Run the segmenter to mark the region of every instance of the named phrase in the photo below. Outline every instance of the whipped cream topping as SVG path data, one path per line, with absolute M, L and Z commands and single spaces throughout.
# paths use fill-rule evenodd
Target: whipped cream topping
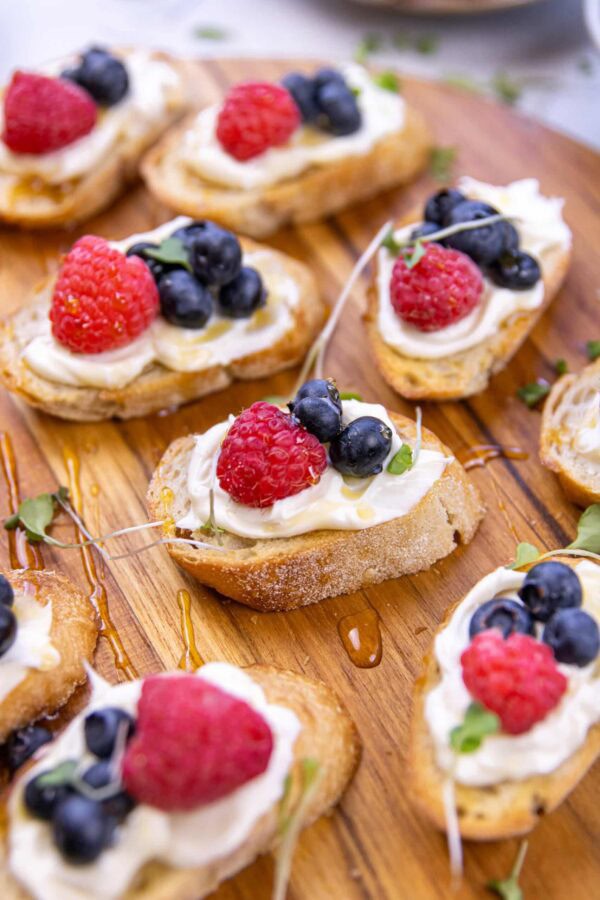
M 102 162 L 121 138 L 133 139 L 142 135 L 162 118 L 169 105 L 169 94 L 178 87 L 180 79 L 176 70 L 165 61 L 153 59 L 149 51 L 137 50 L 123 56 L 129 77 L 129 91 L 120 103 L 105 109 L 100 108 L 97 123 L 90 132 L 71 144 L 52 152 L 38 155 L 14 153 L 0 140 L 0 172 L 25 177 L 36 177 L 49 184 L 58 184 L 83 176 Z M 49 65 L 43 70 L 44 74 L 56 76 L 65 68 L 77 62 L 75 57 Z M 0 107 L 0 133 L 3 128 L 2 111 Z
M 435 450 L 421 449 L 414 467 L 401 475 L 391 475 L 385 468 L 404 442 L 383 406 L 348 400 L 343 402 L 343 425 L 361 416 L 374 416 L 385 422 L 392 429 L 392 446 L 381 473 L 367 478 L 348 478 L 329 465 L 317 483 L 294 495 L 275 502 L 272 507 L 261 509 L 245 506 L 237 502 L 221 488 L 214 472 L 220 446 L 233 420 L 220 423 L 196 438 L 187 474 L 187 489 L 190 501 L 190 511 L 176 523 L 178 528 L 194 531 L 206 523 L 210 514 L 210 489 L 214 486 L 214 520 L 216 525 L 235 535 L 255 539 L 288 537 L 322 529 L 355 530 L 367 528 L 406 515 L 426 494 L 440 477 L 452 459 Z
M 573 441 L 577 453 L 587 458 L 592 462 L 600 465 L 600 390 L 596 390 L 586 405 L 580 425 L 574 432 Z
M 496 784 L 505 780 L 520 780 L 537 775 L 545 775 L 554 771 L 580 747 L 592 725 L 600 719 L 600 673 L 597 659 L 584 667 L 561 664 L 557 666 L 568 680 L 568 687 L 560 702 L 545 718 L 521 735 L 496 734 L 485 737 L 479 749 L 470 754 L 454 754 L 449 743 L 450 730 L 461 723 L 472 699 L 463 682 L 460 658 L 469 643 L 469 622 L 475 610 L 486 601 L 498 596 L 519 601 L 517 593 L 525 578 L 524 573 L 500 567 L 486 576 L 474 586 L 454 612 L 448 624 L 436 637 L 434 650 L 441 674 L 439 683 L 425 697 L 425 718 L 434 743 L 437 763 L 444 772 L 451 773 L 458 783 L 476 787 Z M 587 560 L 576 564 L 575 570 L 582 584 L 583 598 L 582 608 L 600 622 L 600 566 Z
M 532 288 L 522 291 L 515 291 L 497 286 L 484 275 L 484 289 L 481 302 L 466 316 L 458 322 L 433 332 L 424 332 L 403 321 L 395 312 L 390 299 L 390 283 L 396 257 L 383 247 L 378 253 L 378 304 L 377 323 L 379 332 L 384 342 L 404 356 L 427 359 L 439 359 L 470 349 L 496 334 L 502 324 L 518 314 L 539 308 L 544 301 L 545 291 L 543 280 L 544 268 L 556 252 L 563 252 L 570 246 L 571 234 L 562 217 L 563 199 L 542 196 L 536 179 L 522 179 L 501 188 L 464 176 L 457 186 L 467 198 L 488 203 L 504 214 L 516 217 L 514 224 L 519 233 L 521 249 L 535 257 L 541 265 L 542 277 Z M 413 228 L 420 223 L 416 222 L 394 232 L 397 241 L 406 240 Z
M 405 101 L 396 93 L 380 88 L 362 66 L 348 65 L 341 70 L 349 86 L 357 91 L 357 102 L 362 115 L 362 125 L 355 133 L 345 136 L 332 136 L 312 126 L 302 125 L 296 130 L 287 144 L 269 149 L 259 156 L 246 161 L 238 161 L 223 149 L 216 136 L 216 129 L 220 106 L 212 106 L 200 112 L 184 136 L 179 152 L 181 159 L 188 168 L 203 179 L 229 187 L 249 190 L 266 187 L 296 176 L 312 166 L 323 166 L 349 156 L 367 154 L 377 142 L 386 135 L 399 130 L 403 127 L 405 112 Z
M 36 332 L 23 350 L 22 358 L 35 373 L 51 381 L 71 386 L 116 389 L 126 387 L 155 362 L 171 370 L 181 372 L 199 372 L 216 365 L 227 365 L 235 360 L 271 347 L 293 327 L 293 311 L 299 300 L 299 286 L 286 271 L 280 259 L 267 250 L 258 249 L 243 253 L 243 265 L 254 267 L 260 272 L 267 292 L 266 305 L 247 318 L 234 319 L 221 316 L 215 309 L 204 329 L 187 329 L 170 324 L 159 315 L 139 338 L 119 349 L 94 354 L 74 353 L 54 339 L 51 333 L 51 323 L 46 315 L 36 322 Z M 178 228 L 189 224 L 192 220 L 186 217 L 179 217 L 151 231 L 134 235 L 111 245 L 122 251 L 140 241 L 160 242 Z
M 71 758 L 81 758 L 86 754 L 82 721 L 90 711 L 107 705 L 120 707 L 135 716 L 142 685 L 140 680 L 112 686 L 93 673 L 93 695 L 90 704 L 48 748 L 40 761 L 14 789 L 9 806 L 9 866 L 12 873 L 36 900 L 109 900 L 122 896 L 142 866 L 151 860 L 182 868 L 206 866 L 233 852 L 244 842 L 259 819 L 273 808 L 283 795 L 285 779 L 293 763 L 295 742 L 302 727 L 297 717 L 290 709 L 268 703 L 261 687 L 237 667 L 224 663 L 208 663 L 196 675 L 249 704 L 268 722 L 273 734 L 273 750 L 266 771 L 225 797 L 190 812 L 168 813 L 143 804 L 138 805 L 117 830 L 115 842 L 93 863 L 81 866 L 69 865 L 54 846 L 49 825 L 28 815 L 23 803 L 23 784 L 40 772 Z M 170 673 L 160 677 L 174 678 L 185 677 L 183 673 Z
M 17 630 L 14 643 L 0 658 L 0 701 L 5 699 L 26 677 L 31 669 L 46 671 L 56 667 L 60 662 L 60 653 L 51 642 L 50 637 L 52 622 L 52 604 L 41 605 L 30 593 L 23 591 L 15 591 L 13 609 L 17 622 Z

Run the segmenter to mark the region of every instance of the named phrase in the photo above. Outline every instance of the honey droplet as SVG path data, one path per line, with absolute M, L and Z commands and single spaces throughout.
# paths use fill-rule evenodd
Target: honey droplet
M 370 607 L 359 612 L 343 617 L 338 623 L 338 631 L 343 645 L 352 663 L 359 668 L 372 668 L 380 664 L 382 656 L 382 641 L 378 613 Z
M 462 464 L 465 470 L 484 466 L 491 461 L 495 459 L 526 460 L 530 456 L 527 452 L 518 447 L 514 447 L 497 444 L 484 444 L 470 447 L 466 452 L 458 455 L 459 460 Z
M 20 494 L 16 461 L 12 441 L 9 434 L 5 432 L 0 432 L 0 471 L 3 476 L 5 483 L 10 515 L 15 514 L 18 510 L 20 499 Z M 39 570 L 44 568 L 42 555 L 39 549 L 28 542 L 24 531 L 19 527 L 8 532 L 10 565 L 14 569 L 32 569 Z
M 179 606 L 180 612 L 181 634 L 184 645 L 184 652 L 181 657 L 178 664 L 178 668 L 191 672 L 195 671 L 204 664 L 204 662 L 197 649 L 195 641 L 195 635 L 194 628 L 191 616 L 191 600 L 189 592 L 185 590 L 180 590 L 177 594 L 177 601 Z

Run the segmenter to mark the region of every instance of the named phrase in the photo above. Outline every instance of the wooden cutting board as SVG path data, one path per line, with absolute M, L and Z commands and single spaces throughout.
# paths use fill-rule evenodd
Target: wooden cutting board
M 545 193 L 566 196 L 566 217 L 574 233 L 574 263 L 561 294 L 505 372 L 496 377 L 488 391 L 464 403 L 424 404 L 424 422 L 463 459 L 471 458 L 477 445 L 492 444 L 521 448 L 527 459 L 499 459 L 471 472 L 488 505 L 488 514 L 474 541 L 428 571 L 291 613 L 260 615 L 200 587 L 176 568 L 161 547 L 105 567 L 90 555 L 82 559 L 79 551 L 43 552 L 44 564 L 70 574 L 111 616 L 97 654 L 97 667 L 110 681 L 189 664 L 195 651 L 204 661 L 222 659 L 241 665 L 265 661 L 322 679 L 339 691 L 357 723 L 365 746 L 361 768 L 338 809 L 304 833 L 296 855 L 289 896 L 295 900 L 435 899 L 451 895 L 445 840 L 412 808 L 405 762 L 412 689 L 424 655 L 447 605 L 462 596 L 477 578 L 513 557 L 518 540 L 549 548 L 561 547 L 573 539 L 578 513 L 536 457 L 541 414 L 522 405 L 514 394 L 519 386 L 538 377 L 554 379 L 554 360 L 563 356 L 574 371 L 585 364 L 584 342 L 600 336 L 598 319 L 600 163 L 592 151 L 492 103 L 454 89 L 406 79 L 405 95 L 425 113 L 440 145 L 459 147 L 457 171 L 500 184 L 530 174 L 538 177 Z M 97 534 L 146 520 L 144 497 L 150 473 L 169 442 L 181 434 L 203 430 L 258 398 L 290 390 L 295 372 L 235 387 L 183 408 L 124 423 L 68 424 L 29 410 L 5 394 L 0 395 L 0 443 L 5 461 L 12 446 L 23 497 L 64 484 L 79 485 L 86 523 Z M 558 811 L 544 819 L 532 835 L 522 880 L 527 898 L 591 898 L 600 878 L 596 840 L 600 827 L 598 767 Z M 386 218 L 401 214 L 436 188 L 432 178 L 425 176 L 409 190 L 389 193 L 329 221 L 278 234 L 271 243 L 311 265 L 327 301 L 334 301 L 361 251 Z M 157 225 L 171 216 L 139 186 L 109 211 L 73 234 L 0 232 L 0 303 L 3 313 L 15 309 L 40 277 L 56 269 L 58 257 L 79 233 L 92 232 L 116 238 Z M 377 373 L 361 335 L 365 279 L 356 290 L 331 347 L 328 369 L 344 390 L 358 390 L 364 398 L 412 415 L 414 409 L 388 389 Z M 509 874 L 518 841 L 465 846 L 465 879 L 454 897 L 486 897 L 485 882 Z M 219 98 L 228 85 L 240 79 L 278 77 L 293 64 L 269 61 L 210 61 L 198 65 L 198 89 L 203 103 Z M 355 667 L 344 648 L 337 629 L 341 618 L 369 609 L 379 616 L 383 652 L 380 664 L 369 669 Z M 265 857 L 218 891 L 219 900 L 268 900 L 273 863 Z M 0 469 L 0 516 L 11 513 L 13 501 Z M 0 530 L 0 565 L 10 565 L 6 532 Z M 192 597 L 190 618 L 182 610 L 182 589 Z M 137 546 L 147 537 L 124 539 L 123 548 Z

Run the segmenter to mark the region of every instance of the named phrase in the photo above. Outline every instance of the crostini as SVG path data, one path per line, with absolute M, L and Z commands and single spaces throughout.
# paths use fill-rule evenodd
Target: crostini
M 427 200 L 422 221 L 417 211 L 396 228 L 378 252 L 375 276 L 369 289 L 366 328 L 375 362 L 383 377 L 400 395 L 413 399 L 448 400 L 471 396 L 485 389 L 492 375 L 504 368 L 559 290 L 570 261 L 571 234 L 562 217 L 562 200 L 543 196 L 535 179 L 518 180 L 502 188 L 464 177 L 457 187 L 439 191 Z M 491 219 L 490 224 L 474 227 L 482 219 Z
M 434 435 L 403 416 L 389 412 L 381 405 L 341 399 L 334 382 L 316 379 L 301 387 L 288 410 L 263 401 L 200 435 L 189 435 L 172 442 L 154 473 L 148 492 L 149 513 L 153 520 L 163 521 L 162 536 L 202 540 L 206 546 L 197 549 L 179 542 L 166 545 L 172 558 L 201 582 L 260 611 L 289 610 L 391 578 L 425 569 L 472 538 L 484 513 L 480 497 L 458 461 Z
M 3 900 L 52 900 L 162 898 L 185 900 L 204 897 L 261 854 L 277 849 L 293 817 L 297 826 L 305 826 L 330 810 L 340 799 L 359 762 L 360 746 L 354 725 L 335 695 L 321 683 L 265 665 L 241 669 L 226 663 L 208 663 L 195 674 L 167 673 L 113 686 L 92 674 L 92 702 L 45 751 L 40 761 L 15 784 L 8 805 L 8 831 L 0 879 Z
M 26 306 L 0 325 L 0 378 L 7 388 L 33 406 L 65 419 L 93 421 L 114 417 L 125 419 L 171 408 L 226 387 L 236 380 L 261 378 L 294 365 L 303 358 L 323 320 L 325 312 L 309 268 L 284 254 L 246 239 L 240 243 L 234 234 L 206 221 L 195 221 L 180 217 L 149 232 L 111 243 L 89 234 L 78 240 L 65 259 L 57 275 L 42 282 Z
M 109 50 L 93 46 L 80 55 L 56 61 L 37 72 L 17 71 L 3 93 L 3 127 L 0 142 L 0 219 L 29 228 L 73 225 L 106 208 L 137 175 L 140 158 L 165 129 L 184 113 L 188 105 L 189 66 L 162 53 L 143 50 Z
M 90 603 L 67 578 L 51 571 L 17 570 L 0 575 L 0 743 L 4 743 L 14 730 L 23 728 L 45 714 L 52 713 L 66 702 L 77 686 L 86 681 L 85 660 L 91 660 L 97 639 L 98 627 L 94 611 Z
M 577 374 L 566 374 L 555 383 L 545 403 L 543 412 L 540 447 L 540 457 L 543 465 L 556 473 L 565 492 L 570 500 L 581 507 L 600 502 L 600 359 Z
M 266 237 L 284 225 L 315 221 L 394 186 L 412 181 L 427 164 L 431 146 L 431 137 L 419 113 L 406 104 L 393 85 L 387 85 L 360 66 L 352 65 L 339 69 L 319 69 L 312 77 L 290 72 L 279 85 L 271 82 L 243 83 L 232 88 L 221 105 L 212 106 L 186 119 L 183 124 L 170 132 L 146 155 L 141 170 L 151 192 L 172 209 L 196 217 L 207 217 L 255 238 Z
M 446 828 L 445 786 L 453 781 L 458 826 L 463 837 L 474 840 L 501 839 L 530 832 L 542 815 L 553 810 L 576 785 L 600 753 L 600 689 L 598 664 L 600 608 L 600 567 L 592 561 L 558 557 L 529 566 L 526 572 L 501 567 L 483 578 L 450 612 L 435 641 L 423 675 L 417 682 L 410 747 L 411 785 L 418 805 L 440 830 Z

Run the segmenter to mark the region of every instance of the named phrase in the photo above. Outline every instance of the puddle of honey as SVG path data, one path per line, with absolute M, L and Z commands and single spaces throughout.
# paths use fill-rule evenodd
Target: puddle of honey
M 100 636 L 106 639 L 111 649 L 116 667 L 130 680 L 137 678 L 138 674 L 129 657 L 124 647 L 120 637 L 110 617 L 106 588 L 102 578 L 97 569 L 92 546 L 83 546 L 80 551 L 84 570 L 90 591 L 89 598 L 101 619 Z M 63 451 L 64 463 L 67 471 L 70 496 L 73 507 L 80 516 L 84 513 L 80 481 L 80 468 L 79 459 L 72 449 L 65 447 Z M 78 540 L 85 540 L 85 536 L 77 528 Z
M 187 671 L 194 672 L 205 663 L 204 662 L 197 649 L 195 642 L 195 636 L 193 623 L 191 617 L 191 599 L 188 590 L 179 590 L 177 594 L 177 600 L 180 611 L 181 634 L 185 649 L 178 663 L 178 668 Z
M 20 501 L 20 496 L 17 469 L 11 437 L 5 432 L 0 432 L 0 468 L 4 478 L 9 505 L 9 514 L 11 515 L 17 512 Z M 8 532 L 10 566 L 14 569 L 43 569 L 44 565 L 40 549 L 27 542 L 23 529 L 18 528 Z
M 338 631 L 343 645 L 352 663 L 359 668 L 372 668 L 378 666 L 382 657 L 382 641 L 378 615 L 375 610 L 368 608 L 356 613 L 348 615 L 338 621 Z
M 216 322 L 206 328 L 202 336 L 197 339 L 197 343 L 201 343 L 207 342 L 221 336 L 229 331 L 233 326 L 231 322 L 223 321 Z
M 484 444 L 471 447 L 463 454 L 458 454 L 460 462 L 461 462 L 466 471 L 478 467 L 483 467 L 489 462 L 495 459 L 525 460 L 529 457 L 529 453 L 518 447 L 513 447 L 496 444 Z
M 73 191 L 75 181 L 70 181 L 57 185 L 52 185 L 44 182 L 39 178 L 33 177 L 20 179 L 10 188 L 9 198 L 9 202 L 12 206 L 16 206 L 20 201 L 44 198 L 55 203 L 60 202 Z

